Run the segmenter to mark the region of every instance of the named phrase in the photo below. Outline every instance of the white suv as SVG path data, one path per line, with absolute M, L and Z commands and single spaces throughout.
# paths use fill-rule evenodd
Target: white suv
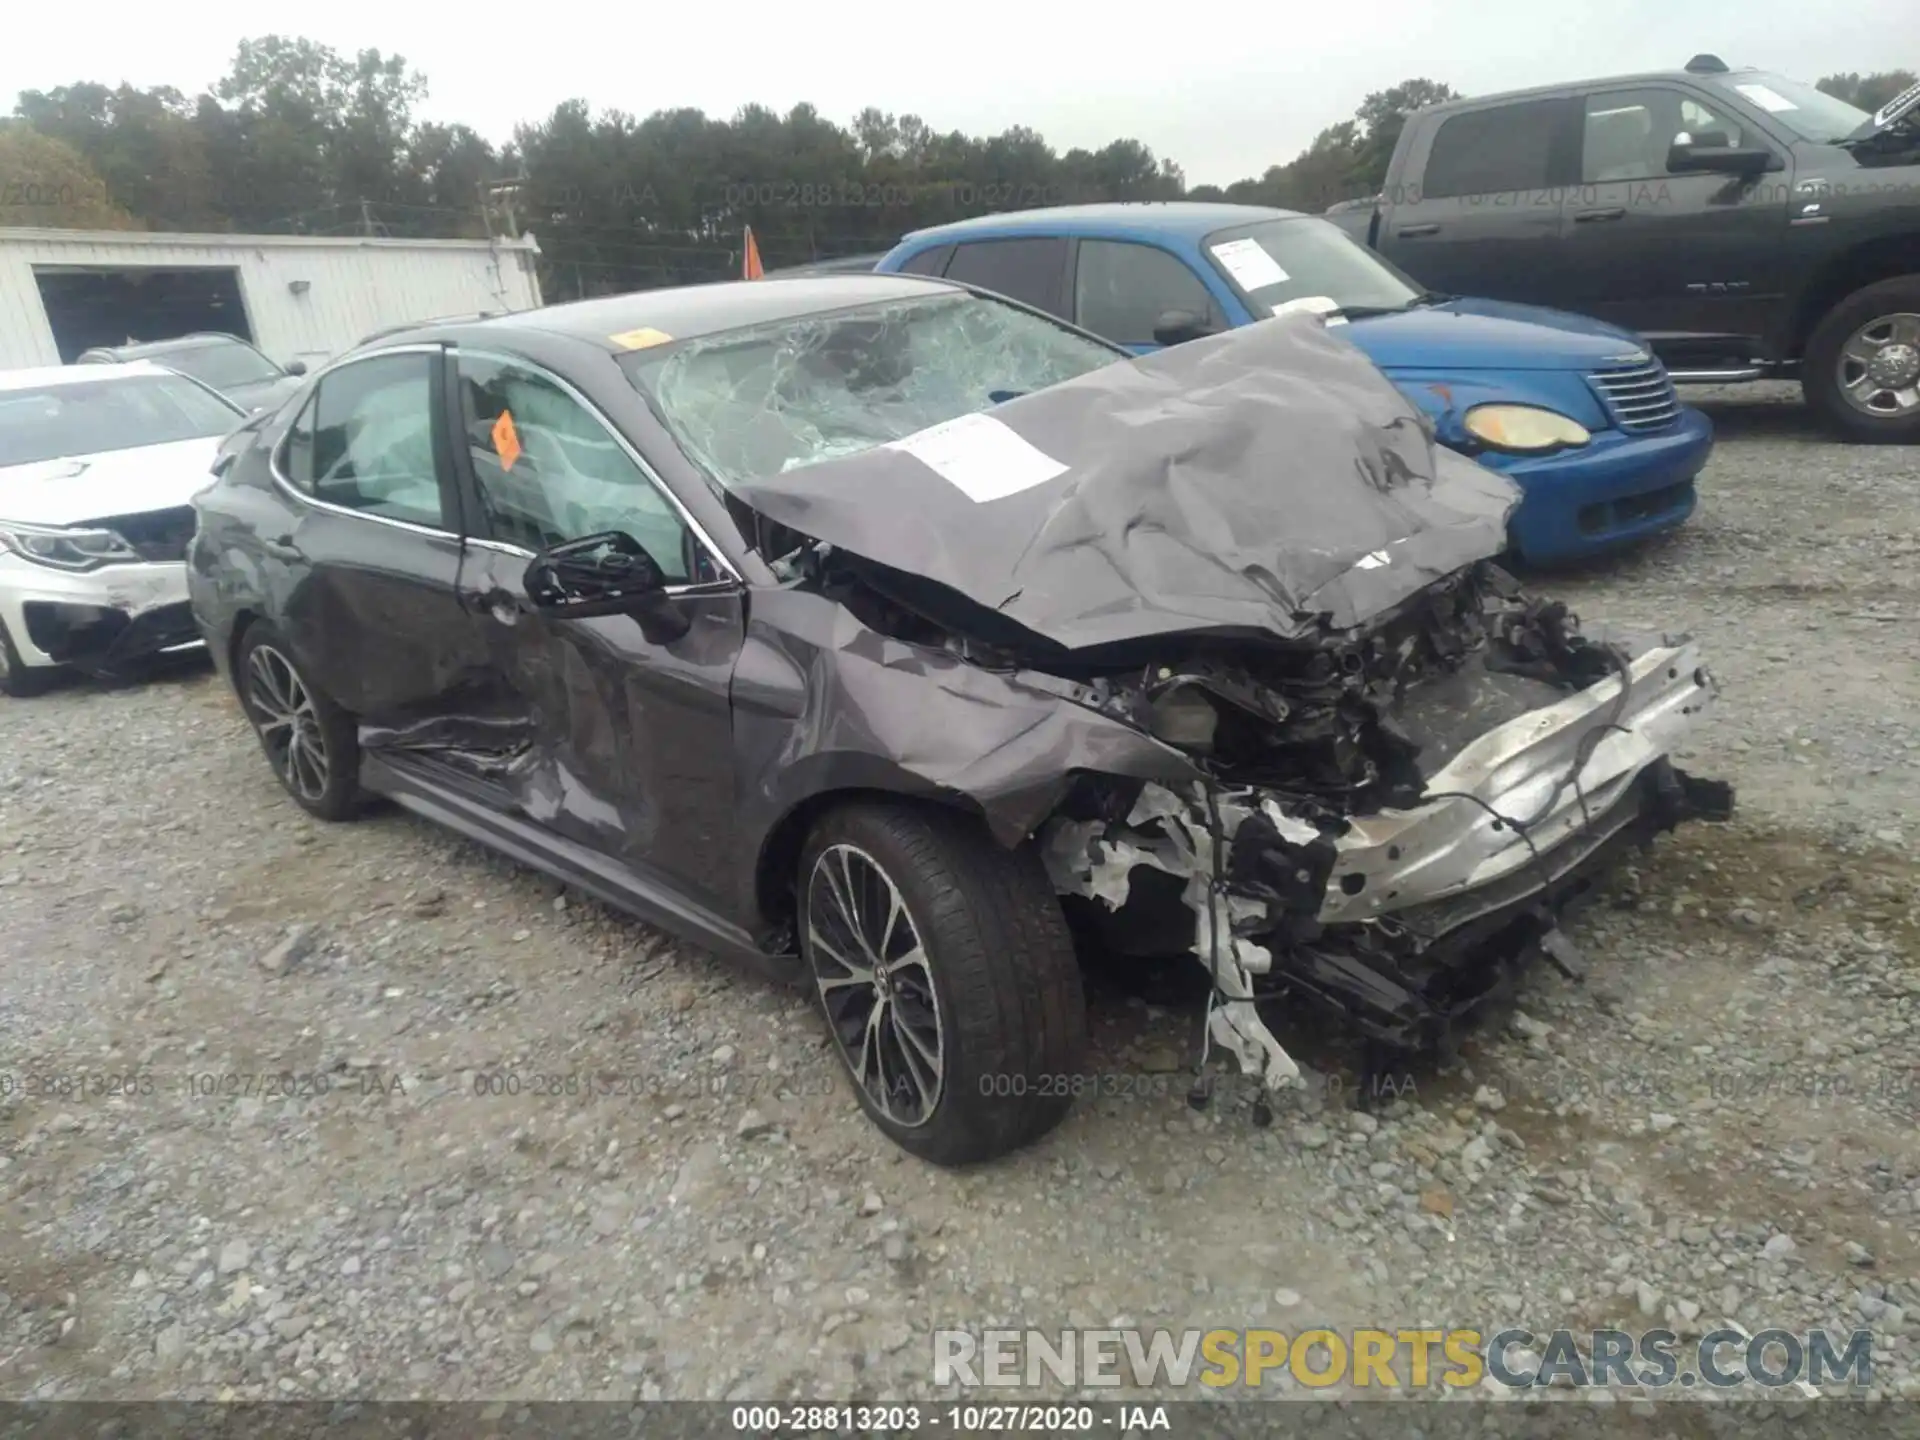
M 196 524 L 189 498 L 208 483 L 219 440 L 244 422 L 246 414 L 211 388 L 150 362 L 0 371 L 0 694 L 36 694 L 63 666 L 105 676 L 136 659 L 200 644 L 187 603 L 184 558 Z

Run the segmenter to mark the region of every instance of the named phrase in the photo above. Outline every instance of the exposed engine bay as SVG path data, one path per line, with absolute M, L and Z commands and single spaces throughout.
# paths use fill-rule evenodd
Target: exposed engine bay
M 1041 835 L 1049 873 L 1060 892 L 1098 902 L 1116 939 L 1168 936 L 1165 906 L 1184 906 L 1190 947 L 1212 976 L 1208 1034 L 1273 1089 L 1295 1080 L 1299 1070 L 1257 1014 L 1259 1001 L 1300 993 L 1349 1013 L 1363 1035 L 1397 1049 L 1450 1049 L 1462 1026 L 1554 938 L 1560 911 L 1620 842 L 1643 842 L 1687 818 L 1726 819 L 1732 790 L 1676 771 L 1665 756 L 1715 694 L 1691 639 L 1662 639 L 1630 648 L 1585 637 L 1564 605 L 1529 600 L 1501 569 L 1482 563 L 1429 590 L 1367 634 L 1272 653 L 1194 654 L 1109 684 L 1107 704 L 1129 707 L 1142 726 L 1201 760 L 1203 781 L 1111 787 L 1104 815 L 1056 815 Z

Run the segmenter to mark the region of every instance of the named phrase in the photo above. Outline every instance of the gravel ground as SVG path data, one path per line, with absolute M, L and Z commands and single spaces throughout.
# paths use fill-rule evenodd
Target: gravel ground
M 1880 1390 L 1920 1395 L 1920 983 L 1913 835 L 1920 827 L 1920 494 L 1910 450 L 1841 447 L 1821 440 L 1789 393 L 1752 390 L 1708 399 L 1722 432 L 1696 519 L 1678 536 L 1584 573 L 1535 579 L 1596 621 L 1692 630 L 1703 637 L 1724 698 L 1685 764 L 1739 785 L 1739 819 L 1665 840 L 1573 929 L 1592 971 L 1584 988 L 1538 972 L 1509 1025 L 1487 1031 L 1451 1075 L 1423 1075 L 1376 1114 L 1354 1109 L 1349 1051 L 1306 1026 L 1280 1028 L 1318 1080 L 1256 1130 L 1238 1093 L 1197 1114 L 1183 1103 L 1198 1013 L 1185 998 L 1103 985 L 1091 999 L 1097 1069 L 1133 1078 L 1025 1154 L 967 1173 L 907 1161 L 859 1116 L 806 1005 L 393 810 L 345 827 L 312 823 L 279 794 L 233 704 L 205 670 L 0 705 L 0 1287 L 0 1395 L 11 1397 L 926 1397 L 933 1325 L 1554 1325 L 1874 1327 Z M 628 1095 L 568 1093 L 588 1073 L 627 1077 Z

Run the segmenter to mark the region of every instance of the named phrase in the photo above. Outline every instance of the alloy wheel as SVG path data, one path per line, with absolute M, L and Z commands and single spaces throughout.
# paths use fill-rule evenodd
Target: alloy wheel
M 854 845 L 834 844 L 820 853 L 808 878 L 805 909 L 808 954 L 833 1036 L 851 1073 L 888 1121 L 905 1128 L 916 1128 L 931 1119 L 941 1098 L 945 1056 L 942 1017 L 926 950 L 898 888 L 874 858 Z
M 1920 411 L 1920 314 L 1899 313 L 1877 317 L 1856 329 L 1843 347 L 1837 360 L 1839 391 L 1856 411 L 1878 418 L 1894 418 Z
M 291 662 L 271 645 L 254 646 L 247 661 L 247 705 L 276 774 L 302 799 L 318 804 L 324 799 L 331 774 L 331 762 L 324 733 L 307 686 Z

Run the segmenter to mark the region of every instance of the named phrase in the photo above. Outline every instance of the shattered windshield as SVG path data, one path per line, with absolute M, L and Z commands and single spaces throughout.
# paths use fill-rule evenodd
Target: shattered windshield
M 623 361 L 632 382 L 650 398 L 684 450 L 726 487 L 867 450 L 1128 358 L 1122 352 L 1019 308 L 978 295 L 947 292 L 793 318 L 686 340 Z

